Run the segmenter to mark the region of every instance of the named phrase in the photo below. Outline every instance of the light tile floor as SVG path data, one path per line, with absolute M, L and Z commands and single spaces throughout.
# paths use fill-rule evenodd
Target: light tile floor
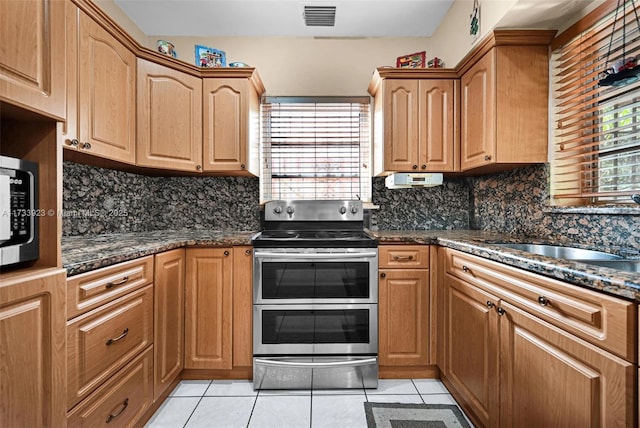
M 405 380 L 380 380 L 378 389 L 322 390 L 273 390 L 253 391 L 252 381 L 228 380 L 183 381 L 178 385 L 145 426 L 151 428 L 241 428 L 367 428 L 363 402 L 388 402 L 442 404 L 457 404 L 445 387 L 438 379 L 407 379 Z

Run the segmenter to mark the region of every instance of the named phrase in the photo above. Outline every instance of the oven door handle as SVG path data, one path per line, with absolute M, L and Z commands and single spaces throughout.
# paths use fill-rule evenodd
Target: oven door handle
M 273 360 L 266 359 L 254 358 L 254 362 L 265 366 L 280 367 L 303 368 L 320 368 L 343 367 L 351 367 L 368 365 L 377 363 L 377 357 L 354 360 L 319 363 L 321 362 L 293 362 Z
M 297 259 L 325 259 L 348 258 L 357 258 L 376 257 L 378 253 L 374 252 L 352 253 L 282 253 L 264 252 L 254 251 L 254 257 L 267 257 Z

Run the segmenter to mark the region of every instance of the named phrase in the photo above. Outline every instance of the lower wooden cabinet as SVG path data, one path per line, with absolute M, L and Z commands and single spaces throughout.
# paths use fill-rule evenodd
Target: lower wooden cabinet
M 233 248 L 233 358 L 233 367 L 249 367 L 251 370 L 253 363 L 253 352 L 252 348 L 253 328 L 252 320 L 253 308 L 253 277 L 252 273 L 253 267 L 253 249 L 249 246 L 237 246 Z
M 232 283 L 233 261 L 232 248 L 188 248 L 186 252 L 185 323 L 185 369 L 225 369 L 230 370 L 232 366 L 232 328 L 233 304 Z
M 153 347 L 151 346 L 113 376 L 79 405 L 69 412 L 67 424 L 68 428 L 105 426 L 114 427 L 133 427 L 145 413 L 153 401 Z
M 65 391 L 65 304 L 66 272 L 58 267 L 0 274 L 0 427 L 64 427 L 66 418 Z
M 430 289 L 429 264 L 429 247 L 425 245 L 381 245 L 379 249 L 379 352 L 380 376 L 385 378 L 428 377 L 435 375 L 427 366 L 436 363 L 431 362 L 429 351 L 430 339 Z
M 184 302 L 185 268 L 186 264 L 185 255 L 185 250 L 180 248 L 155 255 L 154 270 L 154 386 L 154 399 L 158 399 L 180 374 L 183 368 L 184 354 Z
M 552 426 L 573 427 L 636 427 L 636 365 L 589 341 L 591 336 L 582 337 L 561 327 L 563 322 L 568 322 L 569 313 L 563 313 L 550 321 L 544 320 L 545 313 L 536 314 L 537 308 L 529 309 L 528 300 L 517 296 L 528 296 L 530 291 L 545 291 L 545 304 L 560 308 L 568 303 L 551 291 L 558 285 L 552 280 L 533 276 L 526 282 L 522 279 L 528 274 L 452 250 L 447 250 L 446 272 L 442 284 L 442 328 L 440 365 L 443 380 L 456 399 L 477 426 L 532 427 Z M 609 331 L 609 324 L 616 324 L 624 312 L 627 320 L 635 317 L 635 306 L 621 300 L 603 296 L 604 311 L 595 322 L 603 325 L 606 335 L 617 338 L 617 342 L 603 341 L 604 345 L 613 349 L 626 349 L 625 343 L 637 335 L 635 323 L 621 323 L 614 331 Z M 580 290 L 566 283 L 564 294 L 577 293 L 575 302 L 590 299 L 589 291 L 585 290 L 581 300 Z M 619 310 L 609 310 L 616 307 L 614 300 L 619 300 Z M 544 282 L 549 282 L 549 289 L 543 287 Z

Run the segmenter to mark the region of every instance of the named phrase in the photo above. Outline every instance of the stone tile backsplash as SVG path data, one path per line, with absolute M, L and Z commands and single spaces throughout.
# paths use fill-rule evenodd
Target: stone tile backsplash
M 502 173 L 468 178 L 446 178 L 442 187 L 388 190 L 384 185 L 384 177 L 373 178 L 373 202 L 379 209 L 370 211 L 367 220 L 372 230 L 476 229 L 588 244 L 640 248 L 640 214 L 584 214 L 549 210 L 548 165 L 534 165 Z M 68 162 L 63 163 L 63 236 L 175 229 L 260 230 L 259 179 L 243 177 L 152 177 Z
M 149 231 L 167 229 L 204 229 L 259 230 L 259 182 L 257 178 L 239 177 L 153 177 L 84 165 L 65 161 L 63 165 L 63 235 L 67 236 L 127 232 Z

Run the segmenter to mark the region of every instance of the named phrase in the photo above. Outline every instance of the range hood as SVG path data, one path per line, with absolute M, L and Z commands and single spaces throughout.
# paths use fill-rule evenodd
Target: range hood
M 418 187 L 432 187 L 442 185 L 443 181 L 443 173 L 395 173 L 386 177 L 385 182 L 385 186 L 389 189 L 398 189 Z

